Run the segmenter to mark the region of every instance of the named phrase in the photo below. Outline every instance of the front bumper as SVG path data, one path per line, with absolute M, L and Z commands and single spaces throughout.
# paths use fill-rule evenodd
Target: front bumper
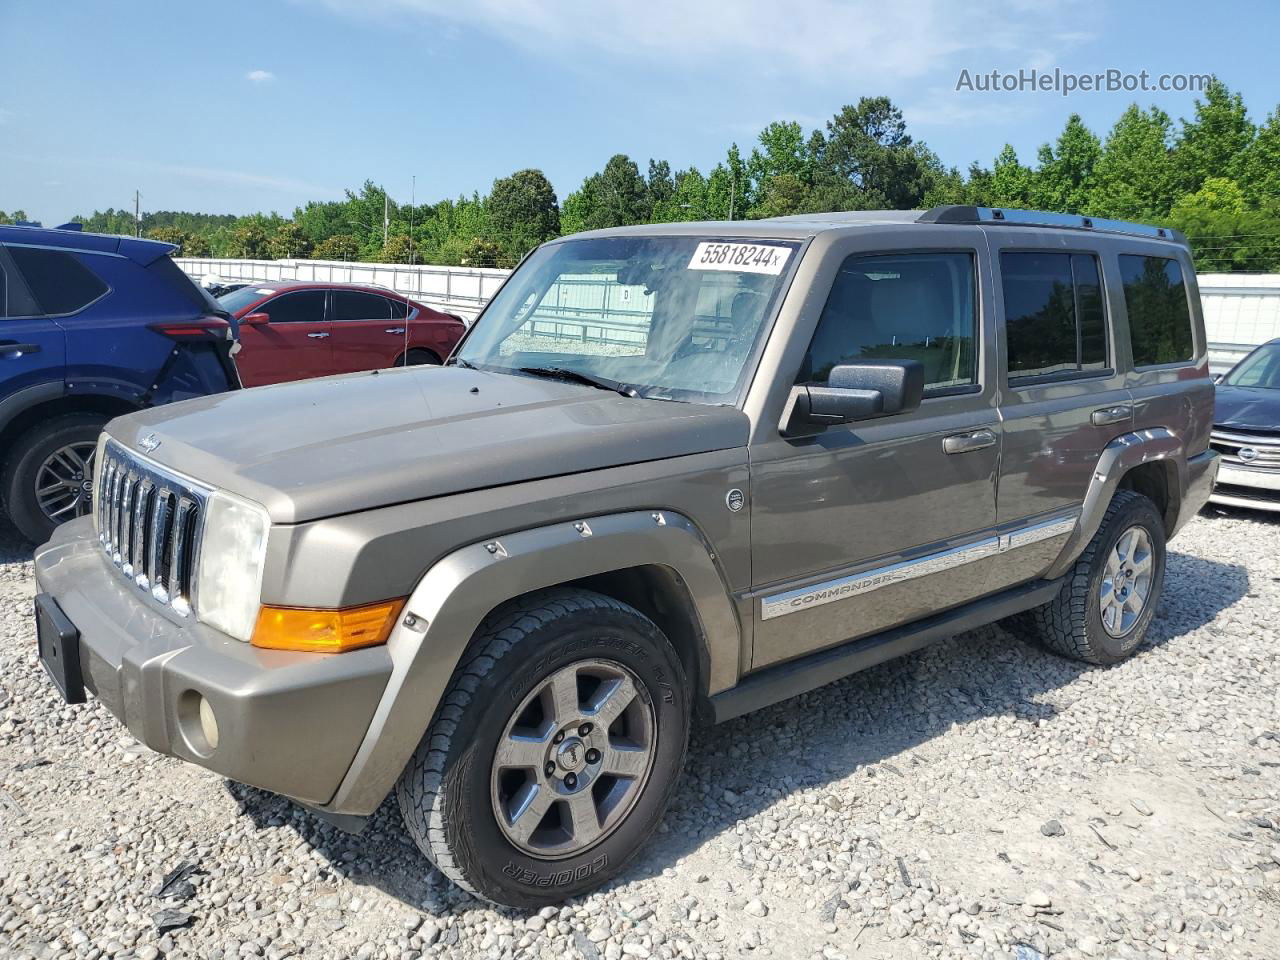
M 106 560 L 88 517 L 60 526 L 50 541 L 35 552 L 37 590 L 52 596 L 79 633 L 79 652 L 85 687 L 139 740 L 156 751 L 196 763 L 229 778 L 313 804 L 324 804 L 332 798 L 364 737 L 392 670 L 386 648 L 378 647 L 331 655 L 262 650 L 228 637 L 191 619 L 179 622 L 122 580 L 119 571 Z M 212 750 L 200 733 L 196 696 L 206 699 L 217 719 L 218 743 Z
M 1280 511 L 1280 470 L 1244 467 L 1224 462 L 1220 471 L 1210 501 L 1218 504 L 1270 511 Z

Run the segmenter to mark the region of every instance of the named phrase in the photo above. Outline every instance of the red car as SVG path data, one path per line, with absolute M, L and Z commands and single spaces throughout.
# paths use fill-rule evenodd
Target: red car
M 443 363 L 466 329 L 463 321 L 385 289 L 346 284 L 293 282 L 262 282 L 239 288 L 219 298 L 219 303 L 238 319 L 241 348 L 235 359 L 243 385 L 248 387 L 328 375 L 406 365 Z

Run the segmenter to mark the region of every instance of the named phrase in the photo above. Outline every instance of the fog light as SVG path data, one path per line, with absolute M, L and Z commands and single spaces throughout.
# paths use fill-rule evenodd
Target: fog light
M 198 714 L 201 733 L 210 752 L 217 749 L 219 740 L 219 732 L 216 717 L 209 701 L 203 697 L 199 697 Z

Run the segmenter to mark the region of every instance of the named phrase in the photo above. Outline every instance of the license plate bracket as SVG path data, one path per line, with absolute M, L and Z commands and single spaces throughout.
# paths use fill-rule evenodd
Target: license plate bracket
M 47 594 L 37 594 L 34 603 L 39 659 L 66 702 L 70 704 L 79 704 L 87 702 L 80 659 L 80 639 L 78 629 L 63 612 L 53 597 Z

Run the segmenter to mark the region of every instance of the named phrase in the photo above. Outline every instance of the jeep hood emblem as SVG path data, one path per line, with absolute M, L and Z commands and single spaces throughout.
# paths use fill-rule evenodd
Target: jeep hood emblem
M 142 438 L 139 442 L 139 447 L 146 453 L 150 453 L 157 449 L 161 444 L 161 440 L 153 433 Z

